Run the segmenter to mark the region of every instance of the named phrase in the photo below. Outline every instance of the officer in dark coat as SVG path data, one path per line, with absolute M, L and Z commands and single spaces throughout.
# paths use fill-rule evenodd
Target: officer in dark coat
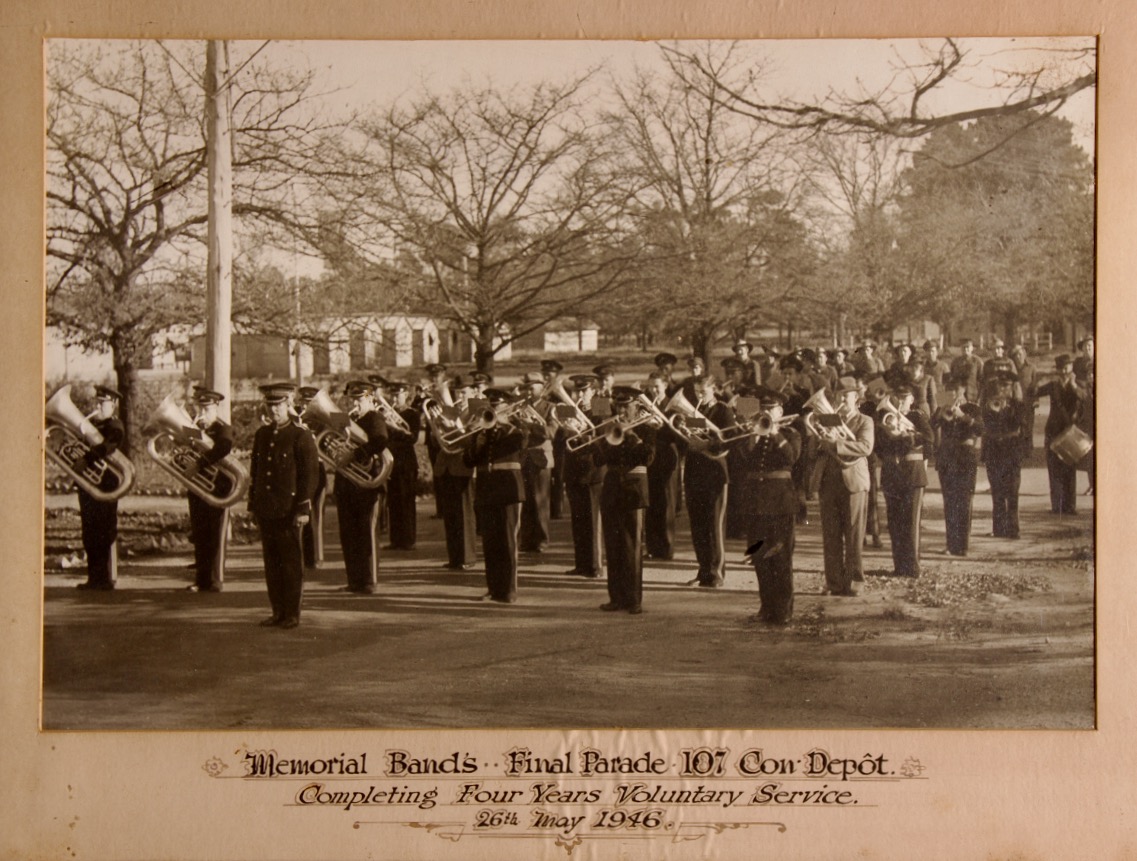
M 382 489 L 362 487 L 337 471 L 334 487 L 340 535 L 347 580 L 345 590 L 357 594 L 370 594 L 376 591 L 378 580 L 378 553 L 376 531 L 382 500 Z M 351 466 L 366 472 L 373 471 L 375 462 L 388 448 L 388 432 L 386 423 L 376 406 L 374 398 L 374 384 L 368 381 L 354 381 L 347 384 L 346 393 L 353 405 L 349 415 L 363 435 L 351 458 Z
M 1037 387 L 1037 396 L 1050 398 L 1050 410 L 1044 429 L 1044 434 L 1052 513 L 1059 514 L 1076 514 L 1076 465 L 1068 465 L 1051 450 L 1051 445 L 1056 438 L 1070 427 L 1082 421 L 1086 403 L 1086 391 L 1077 385 L 1071 357 L 1066 353 L 1055 358 L 1056 378 Z
M 699 568 L 694 583 L 703 587 L 722 587 L 725 577 L 725 520 L 729 481 L 725 448 L 712 433 L 709 438 L 695 433 L 685 447 L 687 451 L 684 474 L 684 486 L 692 540 Z M 712 377 L 701 377 L 684 385 L 684 394 L 703 420 L 721 431 L 735 425 L 733 410 L 716 399 L 716 380 Z
M 592 456 L 592 447 L 578 448 L 574 444 L 569 448 L 570 443 L 590 426 L 578 418 L 568 418 L 564 420 L 565 455 L 564 478 L 570 513 L 571 535 L 574 551 L 574 567 L 564 573 L 570 575 L 598 578 L 602 572 L 600 491 L 606 469 L 596 464 Z M 582 374 L 571 377 L 574 400 L 586 419 L 594 424 L 590 411 L 592 393 L 597 382 L 596 377 Z
M 980 406 L 966 402 L 965 388 L 949 377 L 943 395 L 944 402 L 932 417 L 931 423 L 939 438 L 936 447 L 936 467 L 939 477 L 943 499 L 947 553 L 956 556 L 967 556 L 972 519 L 972 509 L 979 458 L 979 444 L 983 434 L 984 424 Z
M 762 420 L 770 423 L 769 433 L 749 436 L 742 442 L 732 446 L 739 451 L 740 476 L 737 483 L 743 486 L 748 501 L 746 532 L 747 554 L 755 569 L 760 593 L 760 621 L 783 625 L 791 620 L 794 605 L 793 562 L 797 500 L 791 469 L 802 453 L 802 440 L 797 430 L 781 422 L 785 396 L 764 386 L 753 391 L 760 404 Z
M 188 497 L 191 542 L 194 549 L 195 583 L 188 587 L 188 591 L 206 593 L 220 593 L 223 587 L 228 517 L 228 507 L 213 505 L 191 492 Z M 233 450 L 233 428 L 218 417 L 218 406 L 224 396 L 220 393 L 201 387 L 195 387 L 193 397 L 196 412 L 195 423 L 202 434 L 210 439 L 212 446 L 207 450 L 199 450 L 197 459 L 187 475 L 189 477 L 218 463 Z
M 1027 424 L 1028 406 L 1012 397 L 1014 374 L 1006 371 L 990 379 L 985 395 L 982 416 L 983 433 L 982 452 L 992 497 L 992 537 L 1016 539 L 1020 537 L 1018 502 L 1021 480 L 1021 464 L 1027 450 L 1023 443 L 1023 436 L 1028 433 Z
M 642 613 L 643 582 L 642 577 L 642 547 L 644 511 L 648 503 L 648 467 L 655 455 L 654 427 L 648 422 L 615 434 L 616 440 L 608 436 L 591 447 L 596 465 L 606 468 L 600 497 L 601 517 L 608 570 L 608 601 L 599 608 L 606 611 L 624 610 L 632 614 Z M 638 389 L 619 385 L 612 391 L 618 422 L 628 424 L 636 417 L 635 399 L 640 393 Z
M 317 479 L 318 455 L 312 433 L 294 421 L 290 408 L 294 387 L 286 384 L 274 384 L 261 387 L 272 421 L 257 430 L 254 438 L 248 506 L 257 521 L 261 537 L 267 589 L 272 611 L 272 616 L 260 624 L 293 629 L 299 624 L 303 583 L 303 565 L 300 532 L 310 517 L 311 501 Z
M 410 407 L 409 398 L 409 385 L 402 381 L 391 381 L 387 387 L 392 397 L 392 407 L 405 422 L 408 430 L 403 430 L 391 424 L 387 424 L 388 447 L 394 459 L 386 494 L 389 530 L 389 543 L 385 549 L 400 550 L 414 550 L 417 538 L 416 491 L 418 475 L 418 462 L 415 448 L 421 429 L 421 410 Z
M 115 588 L 117 577 L 117 499 L 109 500 L 96 499 L 81 486 L 77 485 L 82 541 L 87 561 L 87 581 L 77 584 L 77 588 L 109 591 Z M 103 437 L 102 443 L 92 447 L 74 466 L 79 472 L 118 451 L 125 437 L 125 427 L 116 415 L 121 396 L 119 391 L 98 384 L 95 388 L 96 411 L 88 420 Z
M 564 436 L 554 429 L 549 433 L 552 446 L 552 459 L 550 473 L 549 516 L 550 520 L 562 519 L 565 497 L 564 473 L 565 445 Z M 543 390 L 548 391 L 554 386 L 563 387 L 560 377 L 563 365 L 555 359 L 543 359 L 540 363 Z M 551 403 L 558 403 L 555 398 Z
M 317 463 L 317 481 L 313 492 L 310 518 L 308 523 L 303 526 L 302 539 L 305 568 L 319 568 L 324 560 L 324 511 L 326 506 L 328 485 L 327 469 L 322 460 Z M 304 386 L 297 389 L 294 412 L 296 424 L 309 429 L 305 422 L 303 416 L 308 405 L 319 391 L 316 387 Z
M 915 393 L 909 385 L 896 386 L 877 411 L 875 436 L 877 452 L 881 460 L 881 488 L 884 498 L 895 573 L 900 576 L 917 577 L 920 572 L 920 529 L 924 488 L 927 484 L 926 460 L 934 448 L 934 436 L 929 420 L 922 412 L 913 408 Z
M 521 472 L 521 453 L 526 444 L 526 434 L 520 427 L 509 421 L 502 420 L 477 434 L 464 456 L 466 465 L 477 468 L 475 488 L 475 506 L 478 511 L 488 592 L 482 599 L 507 604 L 516 602 L 518 584 L 518 534 L 521 504 L 525 496 Z M 492 407 L 500 408 L 514 399 L 502 389 L 489 388 L 483 393 Z
M 645 547 L 648 555 L 653 559 L 672 560 L 675 552 L 677 500 L 679 496 L 679 474 L 680 452 L 684 442 L 669 425 L 664 425 L 655 432 L 655 454 L 648 467 L 649 501 L 645 516 Z M 649 377 L 646 395 L 656 408 L 663 412 L 669 398 L 665 378 L 660 374 L 652 373 Z

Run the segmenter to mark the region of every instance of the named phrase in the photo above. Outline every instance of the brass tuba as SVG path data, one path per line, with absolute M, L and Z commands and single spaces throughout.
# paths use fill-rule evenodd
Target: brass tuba
M 374 457 L 363 460 L 356 458 L 361 448 L 368 440 L 365 432 L 342 410 L 338 407 L 326 391 L 320 390 L 308 404 L 302 418 L 314 430 L 318 457 L 333 472 L 363 489 L 373 489 L 385 485 L 393 467 L 393 455 L 386 449 L 381 453 L 379 469 L 375 470 Z
M 220 508 L 230 507 L 245 497 L 250 479 L 248 470 L 234 455 L 227 455 L 216 463 L 195 471 L 190 469 L 196 465 L 200 456 L 213 448 L 213 441 L 197 427 L 192 419 L 171 392 L 161 403 L 151 416 L 146 428 L 150 433 L 147 443 L 147 452 L 156 463 L 198 497 L 210 505 Z
M 79 466 L 79 462 L 95 447 L 105 442 L 103 436 L 88 418 L 84 416 L 71 399 L 70 392 L 71 385 L 67 384 L 54 393 L 45 405 L 45 417 L 47 424 L 44 436 L 46 455 L 71 476 L 75 483 L 81 487 L 92 497 L 101 501 L 113 501 L 126 494 L 132 485 L 135 477 L 134 466 L 122 452 L 116 451 L 88 465 Z

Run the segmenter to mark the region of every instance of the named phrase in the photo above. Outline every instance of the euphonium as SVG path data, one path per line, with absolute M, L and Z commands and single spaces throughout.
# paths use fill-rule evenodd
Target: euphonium
M 147 441 L 147 450 L 152 459 L 190 491 L 209 504 L 216 507 L 229 507 L 244 497 L 250 480 L 249 471 L 233 456 L 229 454 L 213 465 L 195 471 L 199 457 L 213 448 L 213 441 L 199 429 L 171 393 L 161 403 L 151 416 L 146 428 L 150 435 Z
M 361 448 L 368 440 L 366 433 L 342 410 L 338 407 L 326 391 L 320 390 L 312 399 L 305 410 L 303 418 L 316 434 L 316 445 L 319 458 L 330 470 L 363 489 L 377 488 L 385 484 L 393 467 L 393 455 L 386 449 L 380 454 L 380 466 L 376 472 L 373 457 L 362 460 L 356 458 Z
M 664 410 L 672 414 L 668 419 L 668 423 L 675 432 L 689 443 L 693 441 L 711 442 L 722 440 L 722 431 L 699 412 L 696 406 L 692 405 L 680 389 L 666 404 Z M 697 419 L 699 423 L 692 423 L 691 419 Z
M 126 494 L 133 484 L 135 473 L 133 465 L 123 453 L 117 451 L 88 465 L 79 466 L 79 462 L 95 447 L 103 443 L 103 436 L 88 418 L 83 415 L 70 398 L 71 385 L 67 384 L 60 388 L 45 404 L 45 454 L 72 477 L 75 483 L 81 487 L 92 497 L 101 501 L 113 501 Z
M 393 427 L 403 433 L 408 434 L 412 431 L 408 424 L 393 406 L 388 402 L 376 391 L 374 397 L 376 404 L 386 423 L 389 427 Z
M 839 410 L 832 406 L 823 388 L 816 391 L 806 402 L 803 406 L 803 411 L 809 408 L 810 412 L 805 416 L 804 423 L 807 431 L 819 439 L 834 441 L 841 439 L 848 441 L 854 441 L 856 437 L 852 430 L 844 423 L 834 427 L 828 427 L 821 424 L 816 420 L 815 415 L 839 415 Z
M 573 413 L 571 421 L 562 420 L 556 413 L 556 409 L 550 410 L 550 420 L 555 424 L 564 429 L 567 436 L 572 437 L 594 426 L 593 422 L 577 403 L 565 390 L 562 383 L 558 380 L 554 380 L 552 384 L 542 390 L 540 400 L 556 400 L 572 409 Z

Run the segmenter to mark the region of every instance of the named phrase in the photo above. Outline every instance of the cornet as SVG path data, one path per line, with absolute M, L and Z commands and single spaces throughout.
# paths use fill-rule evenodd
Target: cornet
M 116 451 L 90 464 L 81 463 L 91 450 L 104 442 L 104 438 L 88 417 L 84 416 L 70 398 L 71 385 L 67 384 L 60 388 L 45 404 L 46 428 L 44 438 L 46 455 L 72 477 L 75 483 L 81 487 L 92 497 L 101 501 L 113 501 L 125 495 L 133 484 L 135 473 L 133 465 L 121 451 Z
M 150 433 L 147 443 L 148 454 L 156 463 L 198 497 L 213 507 L 229 507 L 244 497 L 250 481 L 248 469 L 230 454 L 214 464 L 198 470 L 199 457 L 213 448 L 213 441 L 199 430 L 193 421 L 170 393 L 151 416 L 146 426 Z

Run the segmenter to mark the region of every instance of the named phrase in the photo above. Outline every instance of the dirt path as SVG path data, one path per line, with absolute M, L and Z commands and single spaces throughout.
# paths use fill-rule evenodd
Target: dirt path
M 126 561 L 113 594 L 75 591 L 83 571 L 50 569 L 45 580 L 44 727 L 50 729 L 162 729 L 557 726 L 604 727 L 1090 727 L 1094 721 L 1092 497 L 1081 497 L 1079 515 L 1059 518 L 1049 514 L 1044 469 L 1023 473 L 1023 540 L 1011 542 L 981 537 L 989 528 L 990 497 L 977 494 L 972 558 L 957 561 L 933 553 L 944 541 L 940 495 L 929 488 L 924 523 L 924 574 L 917 582 L 892 578 L 888 548 L 866 551 L 867 578 L 860 598 L 822 597 L 820 532 L 813 503 L 811 524 L 801 528 L 795 557 L 796 619 L 787 629 L 770 629 L 755 620 L 758 604 L 753 571 L 732 561 L 724 590 L 687 588 L 696 566 L 683 523 L 677 560 L 645 567 L 645 615 L 605 614 L 595 608 L 607 598 L 604 583 L 563 575 L 572 562 L 567 520 L 555 521 L 551 553 L 522 558 L 520 603 L 507 606 L 479 602 L 485 584 L 480 571 L 446 572 L 440 523 L 429 518 L 430 500 L 420 501 L 418 549 L 381 555 L 381 593 L 361 598 L 337 591 L 344 579 L 334 543 L 328 565 L 307 579 L 303 625 L 291 633 L 255 625 L 268 612 L 257 545 L 234 547 L 223 594 L 187 594 L 189 552 L 167 552 Z M 143 502 L 141 509 L 178 513 L 185 500 Z M 741 560 L 742 542 L 730 542 L 728 559 Z

